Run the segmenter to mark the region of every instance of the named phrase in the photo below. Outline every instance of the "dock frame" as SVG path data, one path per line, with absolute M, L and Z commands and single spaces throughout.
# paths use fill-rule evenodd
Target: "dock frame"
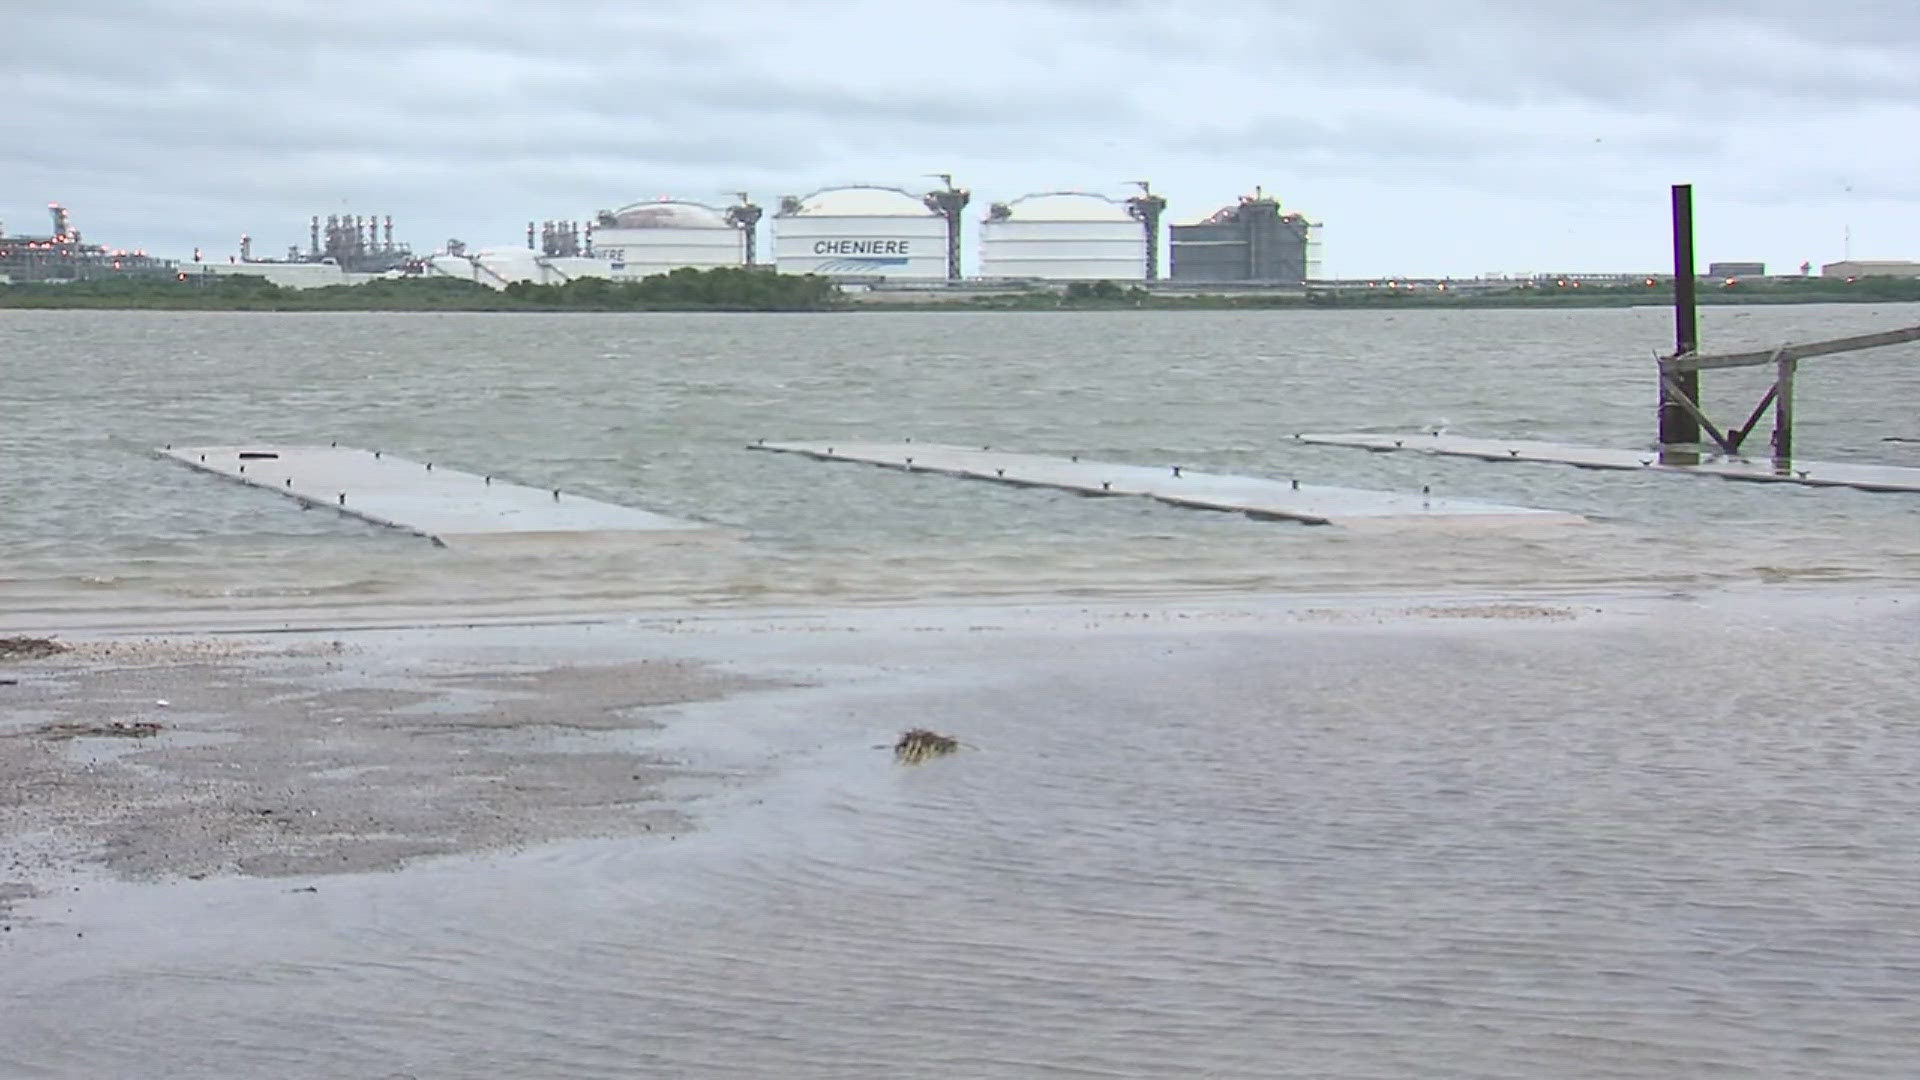
M 1692 417 L 1728 457 L 1738 456 L 1741 447 L 1771 404 L 1773 410 L 1772 455 L 1776 467 L 1790 470 L 1793 456 L 1792 426 L 1795 376 L 1800 359 L 1871 349 L 1920 340 L 1920 325 L 1900 329 L 1798 345 L 1782 345 L 1774 349 L 1714 355 L 1687 353 L 1658 358 L 1659 376 L 1663 402 L 1671 402 Z M 1776 378 L 1743 423 L 1723 431 L 1713 423 L 1699 403 L 1697 375 L 1699 371 L 1772 365 Z M 1694 376 L 1691 386 L 1687 385 L 1687 376 Z
M 1675 184 L 1671 190 L 1674 265 L 1675 353 L 1658 359 L 1658 440 L 1662 465 L 1699 465 L 1698 443 L 1702 428 L 1728 458 L 1738 458 L 1741 446 L 1771 404 L 1773 408 L 1772 457 L 1776 472 L 1792 473 L 1794 380 L 1799 359 L 1870 349 L 1920 340 L 1920 326 L 1759 351 L 1713 355 L 1699 355 L 1693 243 L 1692 192 L 1690 184 Z M 1700 371 L 1751 366 L 1773 366 L 1776 378 L 1743 424 L 1722 431 L 1706 414 L 1701 404 Z

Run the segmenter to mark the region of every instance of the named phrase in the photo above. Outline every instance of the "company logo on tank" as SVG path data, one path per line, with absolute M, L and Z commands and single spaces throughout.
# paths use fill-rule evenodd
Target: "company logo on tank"
M 810 272 L 817 273 L 852 273 L 869 272 L 877 269 L 891 267 L 906 267 L 910 261 L 905 257 L 891 258 L 868 258 L 844 258 L 823 260 L 815 263 Z
M 910 256 L 908 240 L 877 240 L 823 239 L 813 242 L 813 253 L 817 255 L 860 256 Z

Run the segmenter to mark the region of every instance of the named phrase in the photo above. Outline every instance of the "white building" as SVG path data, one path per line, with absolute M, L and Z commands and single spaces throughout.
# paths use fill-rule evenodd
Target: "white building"
M 618 281 L 637 280 L 683 268 L 706 269 L 746 266 L 749 247 L 747 228 L 726 210 L 683 200 L 662 199 L 630 204 L 617 210 L 599 213 L 589 231 L 590 245 L 580 254 L 548 255 L 527 247 L 515 246 L 435 254 L 424 261 L 426 274 L 468 280 L 500 290 L 516 282 L 557 285 L 592 276 Z
M 428 276 L 451 277 L 475 282 L 498 290 L 517 282 L 528 282 L 536 284 L 558 284 L 568 279 L 553 272 L 547 264 L 552 261 L 544 258 L 534 251 L 521 246 L 466 251 L 460 254 L 436 253 L 425 260 L 425 271 Z
M 316 288 L 337 285 L 356 285 L 380 279 L 403 276 L 398 272 L 348 272 L 332 261 L 310 262 L 273 262 L 186 260 L 178 263 L 177 272 L 188 275 L 227 276 L 239 275 L 259 277 L 276 286 L 295 289 Z
M 679 268 L 708 269 L 745 266 L 748 240 L 744 229 L 732 221 L 725 210 L 698 203 L 663 199 L 658 201 L 635 203 L 599 216 L 591 233 L 591 256 L 608 263 L 608 275 L 617 278 L 637 278 L 666 273 Z
M 896 188 L 868 186 L 826 188 L 803 197 L 786 197 L 773 219 L 776 268 L 783 273 L 886 278 L 892 280 L 944 280 L 947 275 L 947 218 L 928 206 L 924 198 Z
M 1920 277 L 1920 262 L 1905 260 L 1849 260 L 1840 262 L 1823 264 L 1820 276 L 1830 278 L 1887 277 L 1910 278 Z
M 1135 217 L 1126 202 L 1095 194 L 1076 192 L 1052 192 L 1027 195 L 1005 203 L 994 203 L 981 227 L 981 275 L 986 278 L 1137 281 L 1146 279 L 1148 238 L 1143 223 Z

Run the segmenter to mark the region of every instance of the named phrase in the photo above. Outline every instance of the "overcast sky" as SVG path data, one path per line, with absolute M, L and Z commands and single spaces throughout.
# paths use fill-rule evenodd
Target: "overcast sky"
M 1841 258 L 1850 232 L 1853 257 L 1920 258 L 1920 12 L 1913 0 L 1405 2 L 962 0 L 951 2 L 584 0 L 0 0 L 0 218 L 11 232 L 45 232 L 45 203 L 64 202 L 89 240 L 171 256 L 232 254 L 243 231 L 262 253 L 304 243 L 310 214 L 392 214 L 398 238 L 427 251 L 456 236 L 478 247 L 521 243 L 528 219 L 573 218 L 660 194 L 722 204 L 744 189 L 771 212 L 780 196 L 853 181 L 926 189 L 942 171 L 973 192 L 968 245 L 988 202 L 1059 188 L 1125 195 L 1127 180 L 1150 179 L 1174 222 L 1194 221 L 1258 186 L 1323 224 L 1328 276 L 1658 269 L 1669 265 L 1668 185 L 1694 183 L 1701 259 L 1764 259 L 1775 272 Z

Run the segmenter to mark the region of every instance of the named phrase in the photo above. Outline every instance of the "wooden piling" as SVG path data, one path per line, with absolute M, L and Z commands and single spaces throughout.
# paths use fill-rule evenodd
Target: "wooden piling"
M 1794 358 L 1783 355 L 1776 361 L 1776 372 L 1774 404 L 1775 426 L 1773 436 L 1773 458 L 1776 469 L 1784 470 L 1791 469 L 1794 378 L 1798 361 Z
M 1683 356 L 1698 353 L 1697 305 L 1695 287 L 1691 184 L 1672 185 L 1672 225 L 1674 262 L 1675 356 Z M 1699 379 L 1696 371 L 1676 373 L 1672 390 L 1663 382 L 1660 389 L 1658 433 L 1663 461 L 1674 464 L 1690 463 L 1676 459 L 1697 448 L 1701 429 L 1693 412 L 1681 404 L 1681 397 L 1696 404 L 1699 399 Z

